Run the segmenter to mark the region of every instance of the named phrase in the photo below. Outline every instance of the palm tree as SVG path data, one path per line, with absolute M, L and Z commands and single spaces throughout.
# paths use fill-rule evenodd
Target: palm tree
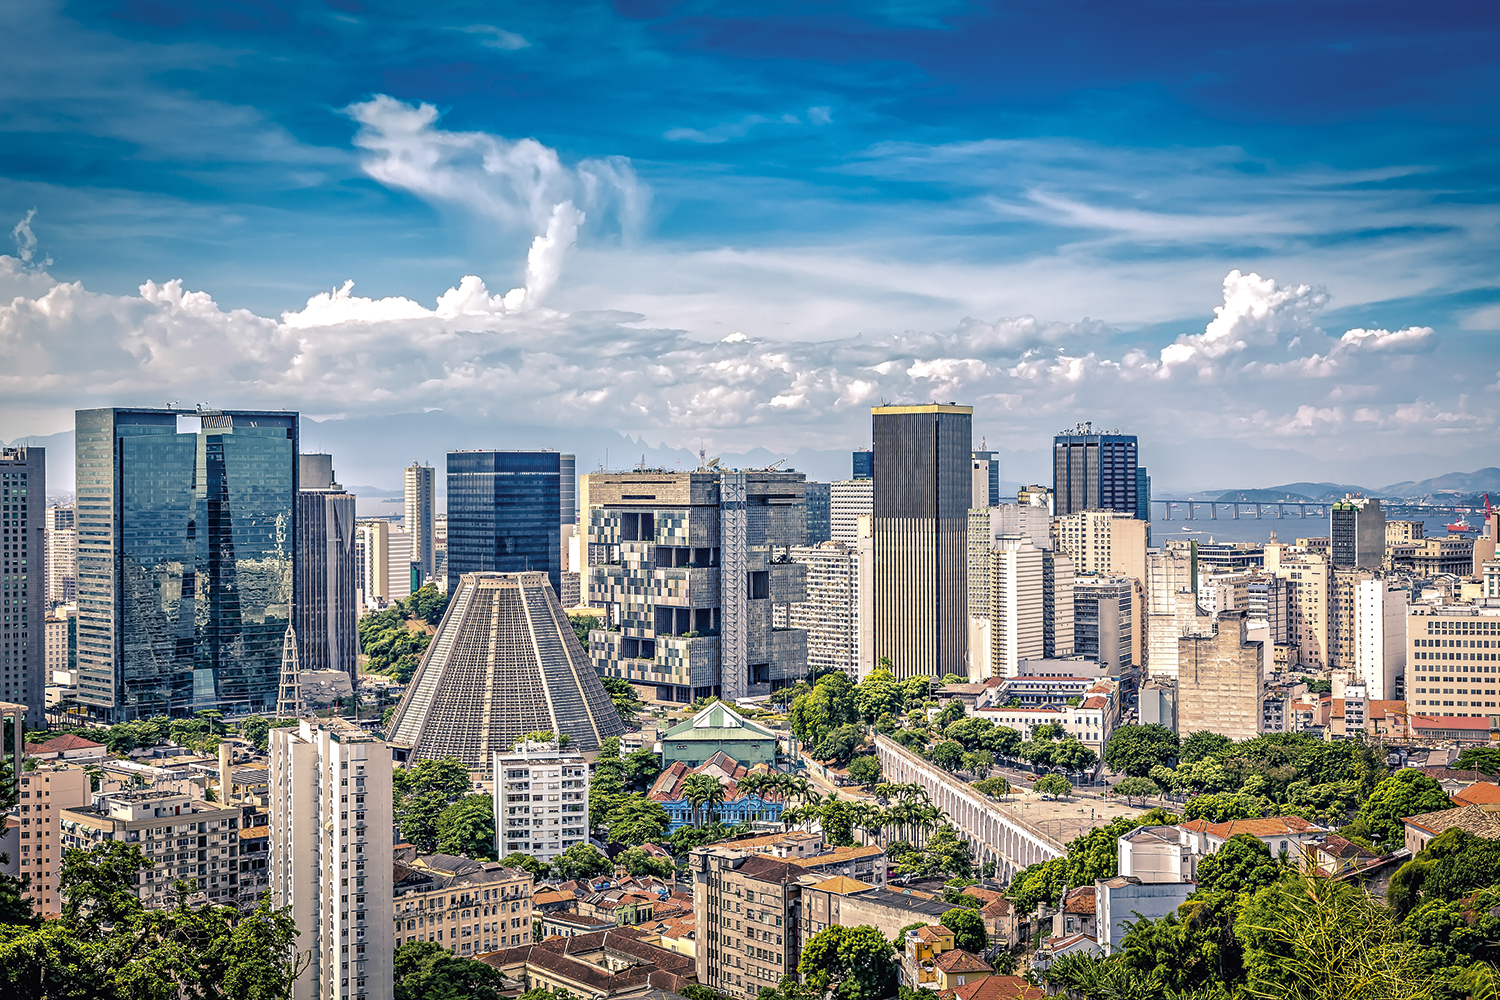
M 711 798 L 718 802 L 723 800 L 723 789 L 716 779 L 706 774 L 696 774 L 688 777 L 684 782 L 681 789 L 681 796 L 693 807 L 693 822 L 695 827 L 702 827 L 702 808 L 709 803 Z

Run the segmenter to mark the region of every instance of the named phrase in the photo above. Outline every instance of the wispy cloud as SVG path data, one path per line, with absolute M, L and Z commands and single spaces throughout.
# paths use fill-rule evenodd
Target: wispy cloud
M 477 37 L 482 46 L 501 50 L 512 51 L 530 47 L 531 43 L 522 35 L 496 26 L 484 24 L 475 24 L 454 29 Z
M 759 125 L 804 125 L 804 119 L 796 114 L 784 113 L 776 116 L 753 114 L 745 115 L 737 121 L 720 123 L 704 129 L 685 127 L 675 127 L 665 131 L 662 136 L 671 141 L 683 141 L 707 144 L 718 144 L 746 136 Z M 823 126 L 832 123 L 831 109 L 825 105 L 807 108 L 805 121 L 815 126 Z

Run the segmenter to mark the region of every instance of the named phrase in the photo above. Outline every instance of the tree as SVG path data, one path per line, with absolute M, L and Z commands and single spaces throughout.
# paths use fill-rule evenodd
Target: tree
M 690 775 L 683 783 L 680 794 L 693 808 L 695 826 L 702 826 L 705 814 L 713 821 L 717 820 L 715 807 L 724 801 L 725 791 L 718 779 L 708 774 L 701 773 Z
M 1055 858 L 1028 866 L 1016 874 L 1006 892 L 1021 913 L 1033 913 L 1041 901 L 1054 906 L 1060 898 L 1062 889 L 1067 883 L 1068 858 Z
M 1500 840 L 1477 837 L 1459 828 L 1452 828 L 1432 839 L 1416 857 L 1402 865 L 1392 878 L 1387 894 L 1388 903 L 1400 918 L 1423 903 L 1435 901 L 1451 902 L 1479 889 L 1500 883 Z
M 1478 771 L 1490 776 L 1500 773 L 1500 747 L 1486 746 L 1471 746 L 1463 749 L 1453 765 L 1454 769 L 1473 770 Z
M 643 796 L 621 796 L 618 804 L 607 816 L 605 822 L 609 829 L 610 839 L 618 843 L 633 845 L 658 842 L 665 837 L 671 824 L 671 817 L 666 808 L 659 803 Z
M 406 769 L 395 769 L 393 776 L 393 795 L 396 818 L 403 836 L 423 853 L 430 853 L 436 849 L 438 818 L 450 804 L 468 795 L 472 790 L 468 773 L 462 762 L 453 757 L 434 760 L 424 760 Z
M 895 995 L 897 987 L 896 964 L 893 948 L 875 928 L 867 926 L 847 927 L 835 925 L 816 933 L 803 949 L 798 968 L 806 984 L 813 987 L 819 996 L 829 993 L 840 1000 L 882 1000 Z
M 904 709 L 905 699 L 901 687 L 895 680 L 890 670 L 879 666 L 855 686 L 855 704 L 859 719 L 872 723 L 884 714 L 897 715 Z
M 1098 763 L 1098 755 L 1091 749 L 1074 738 L 1065 738 L 1053 744 L 1050 750 L 1050 759 L 1052 766 L 1062 768 L 1071 773 L 1078 773 L 1090 770 Z
M 851 761 L 848 768 L 848 773 L 851 779 L 863 786 L 871 786 L 880 782 L 882 775 L 882 770 L 877 758 L 872 755 L 861 755 Z
M 1259 818 L 1264 814 L 1260 801 L 1247 795 L 1220 793 L 1197 796 L 1189 801 L 1182 812 L 1184 820 L 1204 819 L 1216 823 L 1226 822 L 1231 820 Z
M 495 854 L 496 832 L 491 796 L 476 794 L 467 796 L 450 805 L 440 813 L 435 823 L 438 852 L 479 860 L 492 860 Z
M 857 725 L 847 724 L 831 730 L 811 753 L 816 759 L 836 765 L 840 765 L 849 761 L 863 738 L 863 734 Z
M 590 879 L 612 872 L 613 866 L 605 855 L 589 844 L 579 843 L 566 849 L 551 862 L 553 875 L 566 880 Z
M 1248 893 L 1277 882 L 1288 870 L 1287 866 L 1273 858 L 1269 848 L 1263 841 L 1247 834 L 1239 834 L 1229 839 L 1215 852 L 1202 859 L 1197 868 L 1197 883 L 1200 891 L 1225 891 L 1233 893 Z
M 990 778 L 984 778 L 974 782 L 973 787 L 984 794 L 1002 798 L 1011 792 L 1011 783 L 1002 775 Z
M 838 846 L 853 846 L 855 842 L 853 836 L 853 823 L 854 817 L 849 804 L 839 798 L 835 792 L 816 809 L 824 836 L 831 845 Z
M 1127 799 L 1142 799 L 1158 795 L 1161 791 L 1156 782 L 1148 777 L 1141 777 L 1131 776 L 1122 779 L 1113 786 L 1114 793 Z
M 956 948 L 976 954 L 982 955 L 987 947 L 988 940 L 983 916 L 974 909 L 964 908 L 957 908 L 945 912 L 940 919 L 941 924 L 954 932 L 954 940 Z
M 966 879 L 972 877 L 973 867 L 970 845 L 959 834 L 957 828 L 948 823 L 943 823 L 929 839 L 921 851 L 911 850 L 896 867 L 896 875 L 904 877 L 925 877 L 946 876 Z
M 631 847 L 619 855 L 615 860 L 617 866 L 624 867 L 630 876 L 649 876 L 664 880 L 672 880 L 674 873 L 673 865 L 665 859 L 656 857 L 637 847 Z
M 1132 776 L 1148 776 L 1153 766 L 1170 765 L 1177 759 L 1180 747 L 1179 737 L 1166 727 L 1156 724 L 1122 726 L 1116 729 L 1105 748 L 1104 760 L 1111 769 Z
M 1037 792 L 1063 798 L 1071 794 L 1072 787 L 1065 777 L 1059 774 L 1047 774 L 1038 779 L 1034 784 L 1034 788 Z
M 1404 841 L 1404 830 L 1401 820 L 1410 816 L 1452 808 L 1452 802 L 1437 780 L 1415 769 L 1403 769 L 1380 782 L 1361 807 L 1358 814 L 1373 838 L 1386 850 L 1393 850 Z
M 929 759 L 943 769 L 950 772 L 956 771 L 962 764 L 964 755 L 963 746 L 954 740 L 945 740 L 933 746 L 928 755 Z
M 633 685 L 621 678 L 601 676 L 601 683 L 622 720 L 631 721 L 644 705 Z M 587 649 L 587 635 L 585 631 L 583 641 Z
M 538 881 L 549 877 L 552 868 L 548 863 L 533 856 L 517 852 L 513 852 L 501 860 L 501 864 L 510 868 L 514 868 L 528 872 Z
M 1229 737 L 1204 730 L 1191 733 L 1182 743 L 1178 759 L 1183 763 L 1192 763 L 1214 756 L 1233 747 L 1235 743 Z
M 505 980 L 502 970 L 479 961 L 455 956 L 438 942 L 412 941 L 398 947 L 393 954 L 394 1000 L 427 1000 L 431 998 L 458 1000 L 498 1000 Z

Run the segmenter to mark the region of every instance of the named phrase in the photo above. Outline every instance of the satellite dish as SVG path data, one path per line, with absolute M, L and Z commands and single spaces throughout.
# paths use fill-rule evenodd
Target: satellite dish
M 718 468 L 720 461 L 719 457 L 716 457 L 709 460 L 707 464 L 707 468 L 712 469 Z

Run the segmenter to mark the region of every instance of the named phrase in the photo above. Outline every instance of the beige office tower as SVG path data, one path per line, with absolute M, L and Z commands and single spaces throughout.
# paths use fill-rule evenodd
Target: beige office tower
M 852 546 L 861 538 L 860 519 L 873 520 L 873 479 L 857 479 L 830 483 L 830 540 Z M 864 531 L 865 537 L 871 533 L 868 526 Z
M 874 669 L 871 586 L 873 563 L 869 538 L 864 538 L 856 548 L 832 540 L 811 546 L 793 546 L 790 551 L 792 560 L 806 567 L 806 600 L 789 606 L 789 627 L 807 632 L 807 669 L 821 672 L 832 669 L 844 672 L 856 683 Z
M 1146 574 L 1146 535 L 1147 523 L 1122 512 L 1109 510 L 1088 510 L 1054 518 L 1052 531 L 1054 547 L 1066 552 L 1074 559 L 1077 572 L 1126 576 L 1137 581 L 1144 581 Z
M 875 583 L 875 654 L 890 658 L 897 678 L 967 673 L 967 516 L 970 508 L 972 407 L 929 404 L 872 408 L 873 449 L 878 459 L 873 491 Z
M 381 602 L 395 602 L 410 596 L 412 592 L 413 536 L 384 520 L 374 520 L 358 525 L 365 555 L 363 589 L 366 599 Z
M 46 580 L 47 606 L 49 610 L 63 604 L 71 604 L 77 600 L 77 551 L 76 510 L 73 505 L 47 507 L 45 514 Z
M 289 907 L 298 930 L 297 951 L 311 954 L 310 964 L 293 985 L 292 1000 L 387 1000 L 393 995 L 392 794 L 392 757 L 386 743 L 344 720 L 302 720 L 297 729 L 274 729 L 270 735 L 270 879 L 274 906 Z
M 420 565 L 421 580 L 425 580 L 434 575 L 435 563 L 434 520 L 435 514 L 435 470 L 429 465 L 422 465 L 414 462 L 404 470 L 404 530 L 411 536 L 412 550 L 412 562 Z
M 1200 617 L 1194 629 L 1179 639 L 1178 710 L 1178 732 L 1184 735 L 1200 731 L 1208 731 L 1239 740 L 1253 738 L 1261 732 L 1266 689 L 1263 644 L 1247 639 L 1247 620 L 1244 612 L 1230 611 L 1221 614 L 1216 621 L 1206 616 Z
M 1295 545 L 1268 543 L 1265 547 L 1265 571 L 1289 581 L 1292 588 L 1292 620 L 1290 624 L 1290 644 L 1297 647 L 1300 663 L 1306 670 L 1319 671 L 1329 668 L 1330 622 L 1330 570 L 1326 548 L 1318 549 L 1300 543 L 1323 541 L 1318 539 L 1306 539 Z
M 1153 679 L 1176 679 L 1179 669 L 1179 639 L 1197 626 L 1201 613 L 1197 601 L 1196 564 L 1192 542 L 1170 541 L 1163 548 L 1150 550 L 1147 555 L 1146 670 Z
M 1356 586 L 1354 615 L 1355 623 L 1355 675 L 1366 690 L 1368 698 L 1376 700 L 1394 700 L 1398 678 L 1403 676 L 1406 664 L 1407 590 L 1383 579 L 1361 580 Z

